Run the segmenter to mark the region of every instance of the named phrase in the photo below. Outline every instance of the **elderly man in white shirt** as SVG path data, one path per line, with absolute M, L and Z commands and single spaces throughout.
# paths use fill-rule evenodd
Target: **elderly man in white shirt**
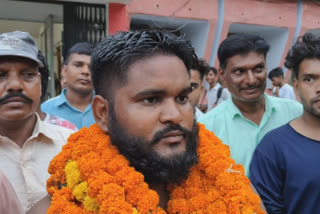
M 37 207 L 39 201 L 43 200 L 47 195 L 46 186 L 46 181 L 49 177 L 48 170 L 49 163 L 54 156 L 60 152 L 68 137 L 73 132 L 72 130 L 42 122 L 36 112 L 39 105 L 41 94 L 41 74 L 37 68 L 43 65 L 37 57 L 38 51 L 36 44 L 30 34 L 25 32 L 15 31 L 16 32 L 5 33 L 0 35 L 0 168 L 11 183 L 20 201 L 24 213 L 37 213 L 39 211 L 32 211 L 34 206 Z M 44 207 L 41 213 L 46 211 Z

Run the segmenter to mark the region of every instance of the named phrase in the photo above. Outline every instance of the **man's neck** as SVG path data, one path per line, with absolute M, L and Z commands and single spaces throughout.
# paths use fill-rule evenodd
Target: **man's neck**
M 280 83 L 279 87 L 282 88 L 285 83 L 283 79 Z
M 86 108 L 91 102 L 93 94 L 93 91 L 92 91 L 89 93 L 81 93 L 75 92 L 75 91 L 71 89 L 67 89 L 66 92 L 66 98 L 71 105 L 76 108 L 83 112 Z
M 167 185 L 163 184 L 149 184 L 150 189 L 154 190 L 155 191 L 156 191 L 159 196 L 159 206 L 165 210 L 166 210 L 167 206 L 167 204 L 170 198 L 169 194 L 167 190 Z
M 255 102 L 246 102 L 238 100 L 234 98 L 232 98 L 232 99 L 234 103 L 238 108 L 244 117 L 245 117 L 259 126 L 262 119 L 263 115 L 265 111 L 265 99 L 263 96 L 262 98 Z
M 36 122 L 36 116 L 34 113 L 33 115 L 23 120 L 15 121 L 1 121 L 0 124 L 0 135 L 7 137 L 13 141 L 21 148 L 29 137 L 32 135 Z
M 213 83 L 211 83 L 209 84 L 210 88 L 210 90 L 216 86 L 217 82 Z
M 318 117 L 316 117 L 309 113 L 305 111 L 304 111 L 303 115 L 300 117 L 292 121 L 290 124 L 298 133 L 302 134 L 302 135 L 315 140 L 320 141 L 320 132 L 319 134 L 320 126 L 320 118 Z

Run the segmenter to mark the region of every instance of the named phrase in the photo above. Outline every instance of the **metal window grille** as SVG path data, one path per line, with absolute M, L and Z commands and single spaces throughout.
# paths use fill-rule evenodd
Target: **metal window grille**
M 97 43 L 106 36 L 106 10 L 105 5 L 94 4 L 78 3 L 64 3 L 64 21 L 63 44 L 63 56 L 65 56 L 68 50 L 75 44 L 79 42 L 90 42 L 95 44 Z

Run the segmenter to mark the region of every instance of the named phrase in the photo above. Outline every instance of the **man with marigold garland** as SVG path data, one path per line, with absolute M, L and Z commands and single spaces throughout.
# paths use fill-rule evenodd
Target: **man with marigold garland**
M 230 158 L 229 148 L 220 141 L 214 134 L 195 122 L 192 106 L 188 97 L 191 91 L 189 71 L 197 58 L 190 42 L 169 33 L 156 31 L 139 31 L 135 32 L 122 32 L 108 37 L 98 44 L 92 55 L 91 69 L 93 82 L 96 95 L 91 104 L 96 123 L 89 128 L 83 128 L 71 136 L 60 154 L 53 159 L 49 168 L 50 177 L 47 183 L 47 190 L 53 197 L 48 213 L 188 213 L 264 213 L 261 208 L 259 196 L 251 189 L 249 180 L 244 174 L 243 167 Z

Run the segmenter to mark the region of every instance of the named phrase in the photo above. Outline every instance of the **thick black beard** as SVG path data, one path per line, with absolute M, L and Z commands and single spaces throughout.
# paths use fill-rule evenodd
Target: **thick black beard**
M 195 121 L 191 132 L 179 125 L 171 125 L 156 134 L 151 142 L 149 142 L 139 137 L 130 135 L 119 123 L 116 118 L 115 112 L 112 104 L 111 103 L 108 114 L 108 124 L 109 134 L 112 144 L 116 146 L 121 154 L 125 156 L 132 166 L 139 172 L 143 174 L 146 182 L 150 184 L 159 184 L 178 183 L 187 178 L 191 167 L 198 162 L 197 152 L 198 140 L 198 127 Z M 186 139 L 186 153 L 166 159 L 160 157 L 150 146 L 156 144 L 163 135 L 172 130 L 179 130 L 185 133 Z

